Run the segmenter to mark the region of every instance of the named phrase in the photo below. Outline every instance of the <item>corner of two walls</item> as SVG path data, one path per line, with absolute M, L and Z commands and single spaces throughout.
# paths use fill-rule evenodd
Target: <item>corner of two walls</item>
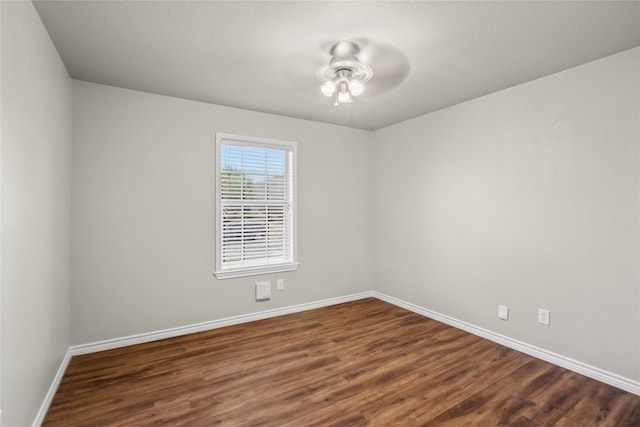
M 368 215 L 368 145 L 370 132 L 280 116 L 254 112 L 74 80 L 73 84 L 72 259 L 72 344 L 82 344 L 140 334 L 357 293 L 371 289 L 370 253 L 372 240 Z M 297 272 L 221 280 L 214 278 L 214 208 L 215 132 L 221 132 L 293 141 L 298 142 L 298 253 L 300 266 Z M 270 278 L 274 285 L 272 300 L 265 302 L 255 302 L 254 282 Z M 277 278 L 284 278 L 284 290 L 274 290 Z
M 639 228 L 640 48 L 636 48 L 374 132 L 373 153 L 375 195 L 371 211 L 375 213 L 376 247 L 375 261 L 377 290 L 420 306 L 636 381 L 640 380 L 640 232 Z M 537 324 L 537 308 L 545 308 L 551 311 L 551 326 Z M 508 322 L 497 319 L 497 304 L 509 305 L 511 311 Z
M 640 380 L 639 149 L 638 48 L 371 133 L 363 131 L 76 81 L 71 83 L 31 3 L 2 3 L 3 83 L 13 73 L 28 84 L 19 95 L 3 91 L 2 212 L 2 400 L 4 424 L 27 424 L 43 397 L 31 391 L 46 389 L 68 344 L 82 344 L 373 289 L 636 380 Z M 285 278 L 285 290 L 267 304 L 253 301 L 253 278 L 218 281 L 213 276 L 213 159 L 215 131 L 293 140 L 299 142 L 299 272 L 272 276 Z M 32 151 L 15 153 L 7 141 L 18 134 L 34 145 Z M 22 177 L 30 188 L 15 205 L 11 180 Z M 534 322 L 537 307 L 551 309 L 551 327 Z M 507 304 L 512 310 L 508 323 L 496 319 L 496 304 Z M 71 234 L 71 291 L 64 240 Z M 13 226 L 25 247 L 8 250 Z M 24 63 L 31 48 L 44 51 L 29 57 L 45 61 L 45 66 Z M 26 33 L 39 40 L 6 40 L 7 35 Z M 12 31 L 11 24 L 38 26 L 31 31 Z M 34 333 L 32 341 L 14 335 L 26 328 Z M 56 282 L 43 288 L 36 272 Z M 51 69 L 46 78 L 24 73 Z M 68 178 L 70 138 L 74 157 Z M 6 112 L 15 110 L 18 122 L 10 122 Z M 7 164 L 10 158 L 24 159 L 25 164 Z M 9 99 L 22 104 L 5 108 Z M 42 322 L 50 326 L 44 339 Z M 4 49 L 15 47 L 15 58 Z
M 428 309 L 629 378 L 640 380 L 639 203 L 638 48 L 373 132 L 369 132 L 172 98 L 78 81 L 74 82 L 72 273 L 72 339 L 77 345 L 375 289 Z M 216 131 L 299 141 L 299 272 L 282 274 L 286 288 L 266 304 L 253 301 L 253 278 L 217 280 L 213 276 L 213 177 L 214 135 Z M 535 321 L 538 307 L 551 310 L 551 326 L 542 326 Z M 509 321 L 497 319 L 498 303 L 511 307 Z

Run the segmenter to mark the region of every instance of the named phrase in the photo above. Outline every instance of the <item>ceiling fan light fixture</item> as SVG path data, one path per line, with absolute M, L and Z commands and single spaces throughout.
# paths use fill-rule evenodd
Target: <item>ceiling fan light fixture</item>
M 338 92 L 337 93 L 337 100 L 339 104 L 352 103 L 353 103 L 353 95 L 350 91 L 349 86 L 346 81 L 342 81 L 340 84 L 340 88 Z
M 343 104 L 354 103 L 354 97 L 363 93 L 365 83 L 373 77 L 373 70 L 370 66 L 359 61 L 357 54 L 360 50 L 358 45 L 349 41 L 341 41 L 334 45 L 331 50 L 332 57 L 328 65 L 318 70 L 318 76 L 322 82 L 321 86 L 321 90 L 324 95 L 328 97 L 334 96 L 334 105 L 337 106 Z
M 324 95 L 328 97 L 330 97 L 334 94 L 335 90 L 335 83 L 332 81 L 328 81 L 321 85 L 321 90 Z
M 362 93 L 364 89 L 364 85 L 358 81 L 354 80 L 352 80 L 349 84 L 349 90 L 353 96 L 357 96 L 361 94 Z

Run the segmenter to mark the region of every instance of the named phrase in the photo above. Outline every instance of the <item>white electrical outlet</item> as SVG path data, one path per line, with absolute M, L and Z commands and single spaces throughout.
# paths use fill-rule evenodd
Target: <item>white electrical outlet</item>
M 277 284 L 277 290 L 283 290 L 284 288 L 284 280 L 282 279 L 277 279 L 276 286 Z
M 508 320 L 509 313 L 509 309 L 508 306 L 503 305 L 499 305 L 498 308 L 498 317 L 503 320 Z
M 550 325 L 550 311 L 546 309 L 539 308 L 538 313 L 538 323 L 540 323 L 546 325 Z

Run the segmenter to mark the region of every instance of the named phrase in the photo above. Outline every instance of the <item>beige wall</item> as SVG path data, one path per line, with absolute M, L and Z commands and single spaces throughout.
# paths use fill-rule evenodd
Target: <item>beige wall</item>
M 72 257 L 72 342 L 78 344 L 177 327 L 242 314 L 346 295 L 371 289 L 370 256 L 371 239 L 367 208 L 369 197 L 369 132 L 139 92 L 78 81 L 73 81 L 73 123 Z M 214 211 L 215 131 L 298 142 L 299 271 L 265 276 L 218 280 L 214 276 Z M 256 303 L 253 283 L 264 278 L 285 278 L 285 290 L 273 292 L 272 301 Z
M 31 425 L 70 343 L 70 158 L 71 136 L 71 81 L 31 2 L 0 2 L 2 35 L 1 126 L 1 198 L 2 216 L 1 260 L 2 272 L 1 327 L 2 425 L 9 427 Z
M 640 380 L 640 257 L 639 240 L 640 48 L 622 53 L 374 132 L 375 193 L 372 210 L 376 213 L 376 284 L 380 291 L 415 304 L 635 380 Z M 551 325 L 547 327 L 536 323 L 537 308 L 551 309 Z M 497 304 L 507 304 L 512 310 L 508 322 L 497 319 Z

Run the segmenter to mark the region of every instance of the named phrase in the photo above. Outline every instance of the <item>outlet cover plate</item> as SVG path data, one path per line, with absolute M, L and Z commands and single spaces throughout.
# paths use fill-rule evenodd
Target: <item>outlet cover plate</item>
M 546 309 L 539 308 L 538 313 L 538 322 L 545 325 L 549 326 L 550 324 L 550 311 Z
M 503 320 L 508 320 L 509 313 L 509 309 L 508 306 L 503 305 L 499 305 L 498 308 L 498 317 Z

